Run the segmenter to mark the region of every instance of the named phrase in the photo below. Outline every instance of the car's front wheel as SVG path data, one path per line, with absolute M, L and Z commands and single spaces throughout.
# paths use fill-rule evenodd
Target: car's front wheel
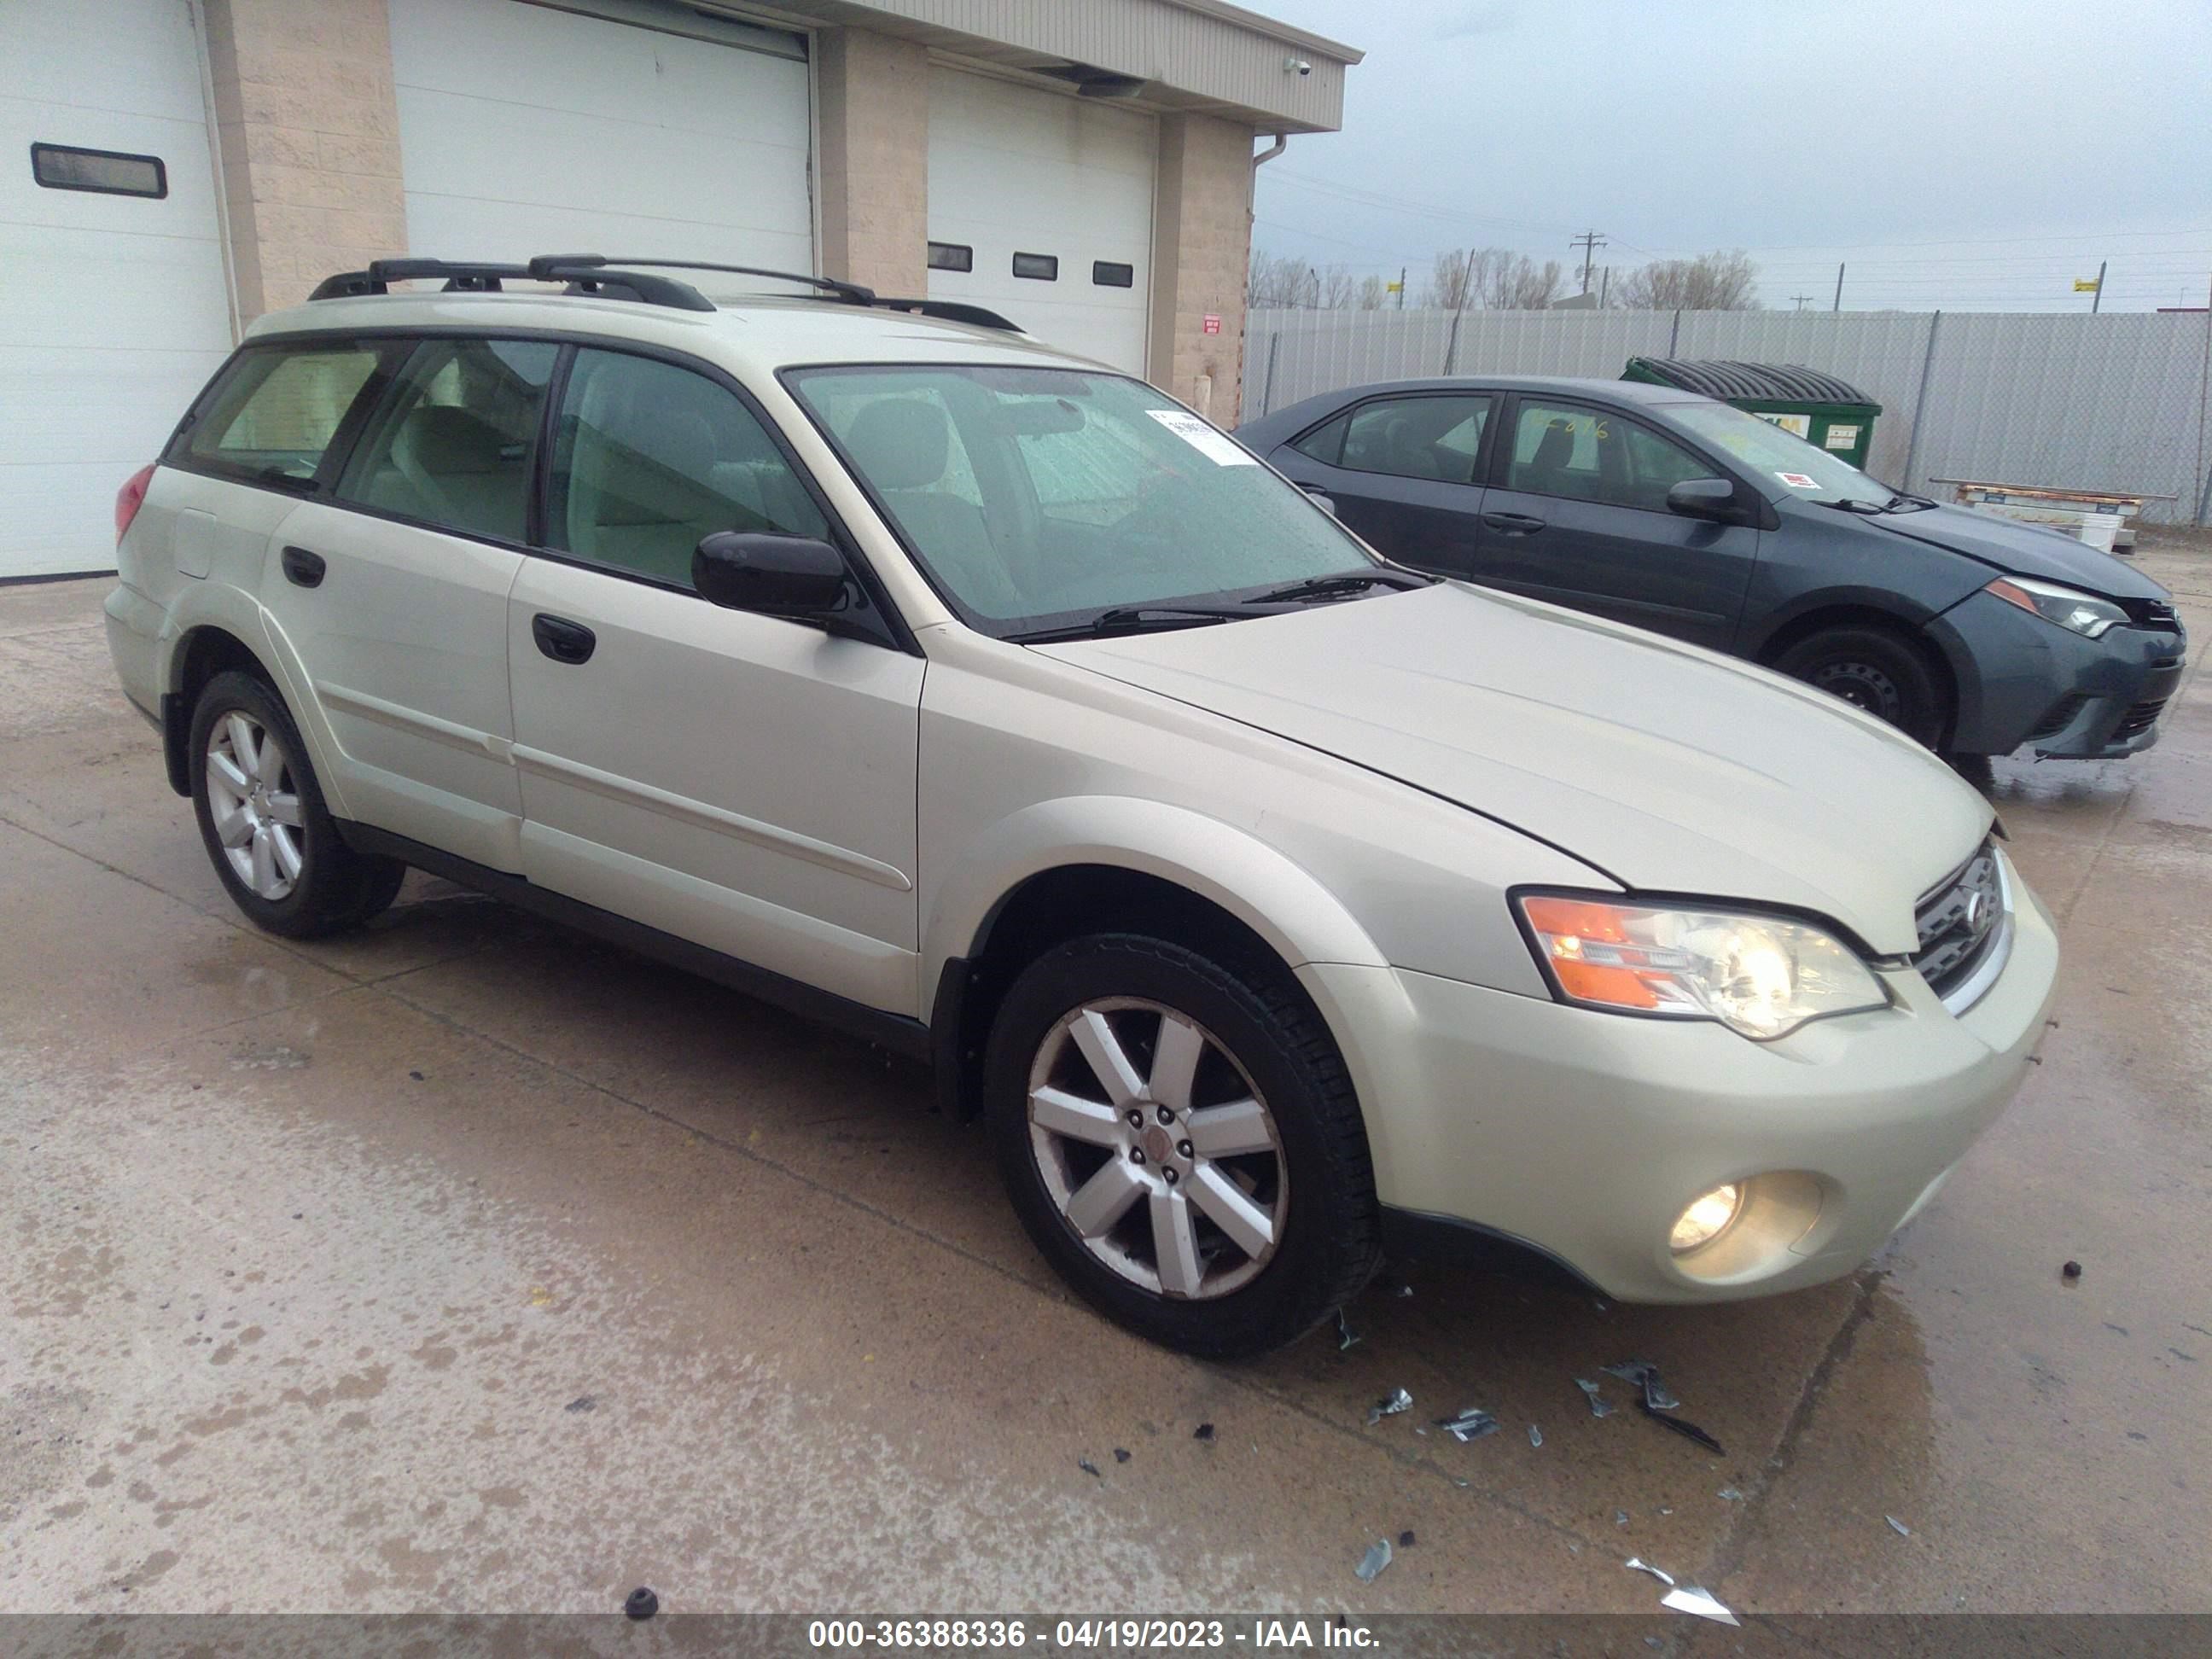
M 988 1110 L 1007 1190 L 1032 1239 L 1064 1278 L 1092 1304 L 1152 1340 L 1206 1358 L 1237 1358 L 1274 1349 L 1309 1330 L 1363 1287 L 1378 1260 L 1376 1200 L 1363 1122 L 1342 1061 L 1319 1019 L 1285 973 L 1239 974 L 1186 947 L 1138 935 L 1105 933 L 1065 943 L 1032 963 L 1007 992 L 993 1027 L 987 1071 Z
M 1906 640 L 1877 627 L 1850 626 L 1826 629 L 1792 645 L 1774 660 L 1773 667 L 1878 717 L 1925 745 L 1935 748 L 1942 735 L 1943 702 L 1938 680 L 1923 654 Z
M 197 701 L 190 733 L 190 780 L 197 820 L 215 869 L 236 905 L 257 925 L 278 935 L 315 938 L 360 924 L 392 902 L 407 870 L 398 861 L 356 853 L 343 842 L 325 805 L 301 737 L 284 705 L 262 681 L 246 673 L 230 671 L 210 678 Z

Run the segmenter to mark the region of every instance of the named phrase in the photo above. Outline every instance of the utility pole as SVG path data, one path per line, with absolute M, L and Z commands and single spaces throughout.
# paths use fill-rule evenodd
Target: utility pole
M 1795 307 L 1797 312 L 1803 312 L 1815 296 L 1802 294 L 1792 297 L 1796 303 Z
M 1604 234 L 1591 229 L 1570 240 L 1570 247 L 1582 247 L 1584 252 L 1581 293 L 1587 295 L 1590 290 L 1595 251 L 1608 243 Z
M 2108 261 L 2100 261 L 2095 290 L 2093 295 L 2092 314 L 2096 314 L 2100 308 L 2102 293 Z
M 1601 272 L 1600 293 L 1600 309 L 1605 309 L 1608 304 L 1610 267 L 1608 266 Z
M 1845 268 L 1844 263 L 1839 262 L 1833 302 L 1832 306 L 1832 313 L 1839 313 Z
M 1408 270 L 1407 267 L 1402 266 L 1397 292 L 1397 309 L 1403 311 L 1405 305 L 1405 293 Z

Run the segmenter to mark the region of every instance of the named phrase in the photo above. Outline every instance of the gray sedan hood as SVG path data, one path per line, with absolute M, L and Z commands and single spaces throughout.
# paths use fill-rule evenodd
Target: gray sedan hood
M 1971 855 L 1992 822 L 1989 804 L 1929 753 L 1827 696 L 1747 665 L 1576 613 L 1445 583 L 1423 590 L 1320 606 L 1292 615 L 1043 647 L 1057 658 L 1285 738 L 1457 803 L 1567 851 L 1629 889 L 1767 902 L 1832 917 L 1881 955 L 1916 950 L 1914 901 Z
M 2170 592 L 2124 560 L 2108 555 L 2062 533 L 1979 510 L 1940 504 L 1931 508 L 1856 518 L 1863 526 L 1966 555 L 2005 573 L 2046 580 L 2114 599 L 2166 601 Z

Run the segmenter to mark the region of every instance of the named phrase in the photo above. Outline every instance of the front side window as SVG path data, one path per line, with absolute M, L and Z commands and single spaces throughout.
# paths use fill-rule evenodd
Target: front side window
M 325 346 L 248 349 L 234 360 L 185 436 L 182 460 L 284 487 L 310 487 L 340 424 L 387 354 L 385 349 L 366 343 L 349 342 Z
M 477 340 L 428 340 L 416 349 L 349 458 L 337 493 L 346 502 L 474 536 L 520 544 L 526 538 L 532 450 L 557 348 L 545 342 Z
M 1518 408 L 1508 487 L 1535 494 L 1656 512 L 1666 510 L 1667 495 L 1674 483 L 1715 476 L 1715 468 L 1702 458 L 1616 412 L 1523 400 Z
M 1348 470 L 1460 483 L 1472 483 L 1475 460 L 1492 403 L 1488 397 L 1452 395 L 1378 399 L 1353 411 L 1344 434 L 1340 465 Z
M 1326 514 L 1231 439 L 1141 382 L 1104 372 L 993 366 L 872 366 L 788 371 L 787 380 L 949 599 L 983 629 L 1007 637 L 1096 619 L 1101 611 L 1236 596 L 1323 575 L 1374 569 L 1364 550 Z
M 732 392 L 698 373 L 659 360 L 587 348 L 578 352 L 567 382 L 555 447 L 546 532 L 550 545 L 584 560 L 689 589 L 693 552 L 700 540 L 717 532 L 766 532 L 825 538 L 830 528 L 820 509 L 759 422 Z

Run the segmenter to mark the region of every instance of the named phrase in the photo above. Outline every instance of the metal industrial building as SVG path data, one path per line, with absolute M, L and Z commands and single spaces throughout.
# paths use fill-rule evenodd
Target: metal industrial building
M 788 0 L 764 6 L 648 0 L 0 0 L 0 579 L 112 568 L 109 508 L 117 485 L 147 459 L 246 320 L 302 298 L 322 275 L 397 253 L 510 260 L 550 251 L 687 258 L 827 273 L 896 293 L 980 301 L 1047 340 L 1139 372 L 1229 425 L 1238 406 L 1255 137 L 1335 130 L 1352 50 L 1217 0 Z

